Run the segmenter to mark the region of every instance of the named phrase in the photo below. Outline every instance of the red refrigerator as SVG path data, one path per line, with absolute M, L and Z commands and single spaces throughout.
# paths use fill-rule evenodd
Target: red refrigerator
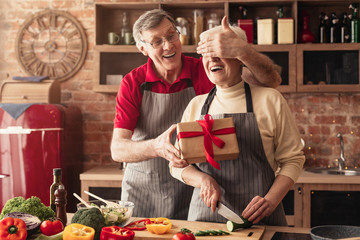
M 26 198 L 33 196 L 39 197 L 44 204 L 49 206 L 50 190 L 50 186 L 53 180 L 53 168 L 62 168 L 62 181 L 67 191 L 67 210 L 73 213 L 76 209 L 76 202 L 73 196 L 73 192 L 80 193 L 80 186 L 79 175 L 82 170 L 81 165 L 83 156 L 82 151 L 82 119 L 80 110 L 76 107 L 56 104 L 0 104 L 0 207 L 1 209 L 8 199 L 18 196 L 22 196 Z

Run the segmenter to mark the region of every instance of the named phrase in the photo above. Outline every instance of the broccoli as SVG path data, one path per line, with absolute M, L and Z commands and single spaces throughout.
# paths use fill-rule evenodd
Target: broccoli
M 7 213 L 14 212 L 20 212 L 30 214 L 36 216 L 42 221 L 43 221 L 50 218 L 55 217 L 55 213 L 51 208 L 46 206 L 42 203 L 38 197 L 33 196 L 25 200 L 25 198 L 21 197 L 15 197 L 11 199 L 8 200 L 2 210 L 0 217 L 0 219 L 4 218 L 4 217 Z
M 95 229 L 95 235 L 94 239 L 96 240 L 100 239 L 100 236 L 101 230 L 105 225 L 105 219 L 102 214 L 100 210 L 98 208 L 94 207 L 95 208 L 91 208 L 81 209 L 76 212 L 72 218 L 71 223 L 77 223 L 85 225 L 91 227 Z

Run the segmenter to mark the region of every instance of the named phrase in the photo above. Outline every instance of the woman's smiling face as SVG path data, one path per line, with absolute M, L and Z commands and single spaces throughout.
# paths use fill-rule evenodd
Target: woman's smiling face
M 230 87 L 240 82 L 241 80 L 242 67 L 242 63 L 237 59 L 222 58 L 214 57 L 203 57 L 202 59 L 205 70 L 206 73 L 211 82 L 220 87 L 225 88 Z

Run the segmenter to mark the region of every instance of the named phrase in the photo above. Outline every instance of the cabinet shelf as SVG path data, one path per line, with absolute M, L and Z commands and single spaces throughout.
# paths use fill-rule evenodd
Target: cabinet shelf
M 110 85 L 106 79 L 108 75 L 124 75 L 147 61 L 146 57 L 139 52 L 135 45 L 107 45 L 107 32 L 120 32 L 123 14 L 127 11 L 131 26 L 141 14 L 148 10 L 155 9 L 163 9 L 171 14 L 174 18 L 185 17 L 191 24 L 195 9 L 204 9 L 204 23 L 208 20 L 211 13 L 216 13 L 220 17 L 227 15 L 230 23 L 235 24 L 240 16 L 239 7 L 242 6 L 246 8 L 248 18 L 271 18 L 276 19 L 276 12 L 279 6 L 283 7 L 284 17 L 290 17 L 294 19 L 294 44 L 281 44 L 263 45 L 251 44 L 255 49 L 269 56 L 274 62 L 282 67 L 282 83 L 277 89 L 281 92 L 360 92 L 359 69 L 360 43 L 350 43 L 322 44 L 316 43 L 306 44 L 298 43 L 298 33 L 301 26 L 301 15 L 304 10 L 310 15 L 310 29 L 317 39 L 318 16 L 321 12 L 330 13 L 335 12 L 339 15 L 345 11 L 349 12 L 349 2 L 344 0 L 275 0 L 271 1 L 263 0 L 237 0 L 227 1 L 223 0 L 201 1 L 182 1 L 178 0 L 166 1 L 154 1 L 150 3 L 145 1 L 141 2 L 95 3 L 95 59 L 98 64 L 98 73 L 94 83 L 93 90 L 98 92 L 113 93 L 118 92 L 118 85 Z M 183 54 L 198 57 L 195 45 L 182 45 Z M 348 66 L 350 60 L 354 61 Z

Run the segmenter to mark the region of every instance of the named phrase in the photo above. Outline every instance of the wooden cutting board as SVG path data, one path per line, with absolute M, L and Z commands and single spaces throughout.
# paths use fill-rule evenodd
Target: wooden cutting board
M 230 235 L 214 236 L 199 236 L 195 238 L 198 240 L 255 240 L 259 240 L 264 233 L 265 227 L 263 226 L 254 226 L 248 229 L 239 229 L 238 231 L 230 232 L 226 229 L 226 224 L 215 223 L 205 222 L 197 222 L 177 220 L 171 220 L 172 224 L 172 228 L 171 231 L 163 235 L 158 235 L 150 233 L 146 230 L 142 231 L 135 231 L 135 240 L 165 239 L 171 240 L 172 236 L 178 232 L 179 232 L 181 228 L 185 228 L 189 229 L 194 232 L 201 230 L 221 230 L 226 231 L 230 233 Z

